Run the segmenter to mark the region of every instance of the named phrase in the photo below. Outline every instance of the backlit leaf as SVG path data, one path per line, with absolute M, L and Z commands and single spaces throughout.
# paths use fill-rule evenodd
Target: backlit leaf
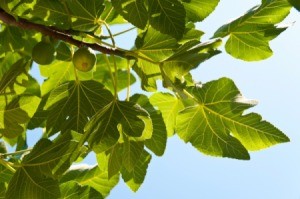
M 179 111 L 184 108 L 184 107 L 181 101 L 174 96 L 168 93 L 158 93 L 154 94 L 150 97 L 150 101 L 152 105 L 158 107 L 162 114 L 164 122 L 166 126 L 168 134 L 168 136 L 172 136 L 175 132 L 176 118 Z
M 88 0 L 90 1 L 82 0 L 70 0 L 66 1 L 66 5 L 67 4 L 70 11 L 71 18 L 72 22 L 72 29 L 76 30 L 87 31 L 91 31 L 95 30 L 98 26 L 101 26 L 100 17 L 104 9 L 104 0 Z
M 164 153 L 166 146 L 167 139 L 167 135 L 166 124 L 165 126 L 164 120 L 160 111 L 154 108 L 152 104 L 150 104 L 148 97 L 144 95 L 137 94 L 133 96 L 132 96 L 130 100 L 138 104 L 148 111 L 149 114 L 152 121 L 153 126 L 153 130 L 151 139 L 147 139 L 145 142 L 146 147 L 148 148 L 158 156 L 162 156 Z
M 143 0 L 112 0 L 112 4 L 117 11 L 128 21 L 137 27 L 141 29 L 144 29 L 146 25 L 148 20 L 148 16 L 147 12 L 146 7 Z
M 62 185 L 63 184 L 69 182 L 75 182 L 79 184 L 81 186 L 87 186 L 92 188 L 102 195 L 104 197 L 103 198 L 107 196 L 112 188 L 117 184 L 119 180 L 119 176 L 117 175 L 109 179 L 108 180 L 107 171 L 102 171 L 96 166 L 92 168 L 84 168 L 86 167 L 80 168 L 80 167 L 69 170 L 64 176 L 61 180 Z
M 107 90 L 105 90 L 101 84 L 95 81 L 89 80 L 91 81 L 81 81 L 77 82 L 75 81 L 67 82 L 61 85 L 52 91 L 51 92 L 46 104 L 45 109 L 49 111 L 46 125 L 48 133 L 52 134 L 58 132 L 58 131 L 73 130 L 77 132 L 82 133 L 84 127 L 90 118 L 99 110 L 109 103 L 113 98 L 112 94 Z
M 151 159 L 151 155 L 147 152 L 144 150 L 139 160 L 134 169 L 131 172 L 127 171 L 124 167 L 122 170 L 122 177 L 124 181 L 130 187 L 132 191 L 136 192 L 140 187 L 144 180 L 147 172 L 148 164 L 150 163 Z
M 182 38 L 185 28 L 185 19 L 186 13 L 184 7 L 180 1 L 176 0 L 148 0 L 149 8 L 148 7 L 149 11 L 150 22 L 151 26 L 162 33 L 170 35 L 175 38 L 178 39 Z
M 236 58 L 248 61 L 256 61 L 268 58 L 272 55 L 272 51 L 269 45 L 269 41 L 273 39 L 286 29 L 286 27 L 278 27 L 274 24 L 280 23 L 289 13 L 291 7 L 286 0 L 269 0 L 267 1 L 263 0 L 261 5 L 255 7 L 250 10 L 244 15 L 221 27 L 215 32 L 214 37 L 222 37 L 229 36 L 228 40 L 225 47 L 227 52 Z M 268 36 L 272 33 L 272 37 Z
M 6 104 L 6 102 L 5 98 L 1 97 L 0 100 L 0 133 L 9 138 L 14 138 L 23 133 L 26 128 L 26 124 L 30 121 L 30 119 L 34 114 L 37 109 L 40 102 L 40 98 L 35 96 L 24 96 L 13 99 L 9 104 Z
M 191 22 L 196 22 L 204 20 L 210 13 L 214 11 L 215 7 L 218 5 L 219 1 L 220 0 L 182 0 L 184 6 L 186 10 L 188 20 L 193 21 Z
M 289 141 L 289 139 L 279 130 L 269 123 L 265 121 L 256 113 L 243 114 L 244 110 L 255 105 L 254 101 L 244 99 L 241 95 L 239 91 L 231 80 L 226 78 L 221 79 L 209 82 L 201 86 L 190 87 L 188 90 L 195 98 L 198 101 L 198 105 L 185 108 L 179 114 L 177 118 L 176 129 L 178 135 L 186 142 L 191 142 L 192 145 L 202 152 L 210 155 L 235 158 L 240 159 L 250 159 L 247 150 L 259 150 L 280 143 Z

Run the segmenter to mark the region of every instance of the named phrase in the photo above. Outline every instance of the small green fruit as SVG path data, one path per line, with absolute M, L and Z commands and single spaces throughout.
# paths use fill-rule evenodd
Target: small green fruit
M 94 66 L 96 62 L 96 56 L 94 52 L 89 48 L 84 47 L 79 49 L 74 53 L 73 58 L 73 62 L 74 66 L 80 71 L 85 72 L 91 71 Z
M 49 43 L 41 41 L 42 42 L 37 43 L 34 47 L 32 51 L 32 59 L 37 63 L 41 65 L 46 65 L 51 64 L 55 57 L 55 53 L 56 54 L 54 46 Z

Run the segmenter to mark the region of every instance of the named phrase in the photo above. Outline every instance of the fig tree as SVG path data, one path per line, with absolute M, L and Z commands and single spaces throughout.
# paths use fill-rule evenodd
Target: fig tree
M 80 48 L 74 53 L 73 58 L 73 62 L 74 66 L 80 71 L 85 72 L 91 71 L 94 66 L 96 62 L 96 56 L 92 49 L 84 47 L 82 48 Z
M 50 64 L 54 60 L 56 52 L 55 53 L 55 49 L 53 45 L 49 43 L 42 41 L 38 43 L 33 47 L 32 54 L 32 59 L 37 63 L 41 65 L 46 65 Z

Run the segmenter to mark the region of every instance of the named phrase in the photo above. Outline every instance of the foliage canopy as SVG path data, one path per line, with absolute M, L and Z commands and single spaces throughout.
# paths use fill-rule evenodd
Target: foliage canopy
M 220 0 L 38 0 L 1 0 L 0 5 L 0 182 L 0 198 L 14 199 L 29 198 L 51 199 L 73 197 L 82 199 L 93 198 L 105 198 L 121 177 L 133 191 L 137 191 L 144 180 L 152 155 L 163 156 L 168 138 L 177 134 L 184 142 L 188 142 L 201 152 L 208 155 L 246 160 L 250 159 L 249 151 L 256 151 L 281 143 L 288 142 L 289 138 L 279 130 L 256 113 L 244 112 L 256 105 L 256 101 L 246 99 L 232 80 L 225 77 L 202 84 L 194 81 L 190 71 L 207 60 L 221 53 L 220 48 L 224 41 L 226 52 L 235 58 L 247 61 L 258 61 L 269 58 L 273 53 L 268 43 L 288 28 L 277 25 L 289 14 L 291 7 L 290 3 L 299 9 L 299 2 L 291 0 L 262 0 L 261 4 L 251 8 L 248 12 L 216 30 L 210 41 L 202 41 L 201 36 L 205 33 L 195 28 L 195 23 L 202 21 L 213 12 Z M 94 68 L 86 72 L 75 69 L 72 60 L 74 52 L 84 48 L 90 48 L 98 52 L 91 62 L 98 60 Z M 121 49 L 113 38 L 132 30 L 136 30 L 137 37 L 131 49 Z M 72 163 L 80 162 L 91 152 L 96 153 L 98 165 L 90 168 L 81 168 L 71 167 Z M 32 147 L 27 144 L 27 130 L 43 128 L 44 132 L 42 138 Z M 38 66 L 44 82 L 38 82 L 30 73 L 31 67 L 38 67 L 33 61 L 46 59 L 45 65 Z M 131 24 L 132 28 L 117 33 L 110 31 L 110 25 Z M 131 93 L 129 88 L 139 80 L 142 90 L 150 93 L 146 96 L 141 92 Z M 37 51 L 33 53 L 40 43 L 50 45 L 46 53 Z M 121 90 L 126 90 L 126 99 L 121 100 L 119 94 Z M 15 148 L 15 152 L 7 152 L 8 145 Z M 162 92 L 162 86 L 169 91 Z

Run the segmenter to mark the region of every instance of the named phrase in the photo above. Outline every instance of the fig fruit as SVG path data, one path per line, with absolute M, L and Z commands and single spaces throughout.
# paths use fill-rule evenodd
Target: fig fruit
M 96 62 L 96 56 L 92 49 L 84 47 L 82 48 L 80 48 L 74 53 L 73 58 L 73 63 L 76 69 L 83 72 L 88 72 L 88 71 L 92 70 Z
M 38 64 L 42 65 L 46 65 L 51 64 L 55 57 L 55 53 L 56 54 L 54 46 L 52 44 L 42 41 L 38 43 L 33 47 L 32 54 L 32 59 Z

